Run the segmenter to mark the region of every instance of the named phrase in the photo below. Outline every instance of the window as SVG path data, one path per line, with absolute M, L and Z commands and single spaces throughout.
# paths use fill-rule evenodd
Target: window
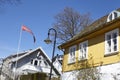
M 42 62 L 40 61 L 39 61 L 39 65 L 40 67 Z
M 48 67 L 49 66 L 46 60 L 42 59 L 38 60 L 40 59 L 32 59 L 31 62 L 31 64 L 35 66 L 39 66 Z
M 39 64 L 39 60 L 35 59 L 32 59 L 31 62 L 32 65 L 38 66 Z
M 35 66 L 39 65 L 38 64 L 38 60 L 35 60 L 34 63 Z
M 31 64 L 33 64 L 33 58 L 31 61 Z
M 109 21 L 113 20 L 112 19 L 112 14 L 110 14 L 109 17 Z
M 88 41 L 86 41 L 79 44 L 79 60 L 87 59 L 88 49 Z
M 114 18 L 117 18 L 118 16 L 117 12 L 112 13 L 114 14 Z
M 72 63 L 75 62 L 75 56 L 76 46 L 73 46 L 69 48 L 69 54 L 68 63 Z
M 118 41 L 119 29 L 114 29 L 116 30 L 113 30 L 109 32 L 108 31 L 105 35 L 105 54 L 109 54 L 114 53 L 118 51 Z
M 109 22 L 115 19 L 120 16 L 120 12 L 116 11 L 113 11 L 108 15 L 107 22 Z

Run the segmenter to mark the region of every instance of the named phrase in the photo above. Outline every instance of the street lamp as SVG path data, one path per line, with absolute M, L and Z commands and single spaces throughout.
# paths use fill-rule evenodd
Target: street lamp
M 50 31 L 53 30 L 55 34 L 54 39 L 53 49 L 52 56 L 52 62 L 50 64 L 51 68 L 50 69 L 50 73 L 49 80 L 51 80 L 52 71 L 53 63 L 54 54 L 55 50 L 56 40 L 57 32 L 54 28 L 50 28 L 48 31 L 48 36 L 46 40 L 43 41 L 48 44 L 52 42 L 49 37 L 50 35 Z

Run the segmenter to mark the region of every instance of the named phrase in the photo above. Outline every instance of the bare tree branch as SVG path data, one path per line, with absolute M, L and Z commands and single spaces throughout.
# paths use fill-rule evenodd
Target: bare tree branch
M 90 14 L 89 13 L 83 14 L 81 14 L 73 10 L 72 8 L 66 7 L 62 12 L 57 14 L 55 17 L 55 21 L 57 21 L 53 24 L 53 28 L 55 28 L 58 34 L 57 35 L 57 40 L 59 40 L 59 43 L 63 43 L 67 41 L 77 34 L 83 29 L 89 25 L 92 21 L 91 17 L 90 19 Z

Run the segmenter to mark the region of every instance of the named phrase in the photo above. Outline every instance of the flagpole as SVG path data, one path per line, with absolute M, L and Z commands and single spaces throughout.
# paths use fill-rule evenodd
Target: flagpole
M 22 29 L 21 27 L 20 32 L 19 39 L 17 51 L 17 55 L 16 60 L 14 73 L 14 79 L 12 80 L 15 80 L 16 76 L 16 71 L 17 65 L 18 61 L 17 63 L 18 57 L 18 56 L 20 48 L 22 35 Z

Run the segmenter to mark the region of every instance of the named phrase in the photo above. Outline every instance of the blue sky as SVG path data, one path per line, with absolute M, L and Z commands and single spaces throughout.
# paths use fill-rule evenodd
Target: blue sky
M 0 58 L 6 57 L 17 52 L 18 46 L 19 37 L 20 31 L 22 25 L 25 25 L 31 29 L 35 35 L 37 40 L 35 44 L 33 42 L 33 38 L 30 34 L 26 32 L 22 32 L 21 44 L 19 52 L 21 52 L 25 50 L 34 49 L 40 46 L 41 46 L 46 53 L 51 57 L 52 49 L 52 45 L 48 45 L 44 43 L 44 39 L 48 38 L 47 37 L 48 29 L 51 28 L 53 23 L 55 22 L 54 17 L 54 16 L 62 11 L 66 7 L 70 7 L 79 12 L 83 14 L 88 12 L 90 13 L 93 20 L 95 20 L 105 15 L 118 8 L 120 8 L 120 1 L 118 0 L 79 0 L 21 0 L 21 4 L 15 5 L 11 5 L 7 4 L 3 6 L 0 7 Z M 58 54 L 62 52 L 60 52 L 56 50 L 55 54 Z

